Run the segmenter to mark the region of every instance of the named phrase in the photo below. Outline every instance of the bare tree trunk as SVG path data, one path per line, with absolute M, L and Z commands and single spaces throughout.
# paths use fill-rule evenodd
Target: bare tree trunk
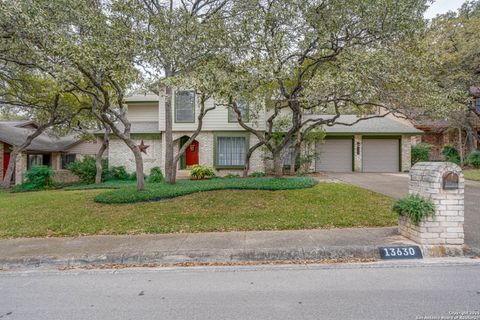
M 103 155 L 109 144 L 109 131 L 108 127 L 105 127 L 105 131 L 104 136 L 102 143 L 102 145 L 96 155 L 96 171 L 95 184 L 100 184 L 102 181 L 102 176 L 103 168 L 102 163 Z
M 10 185 L 14 171 L 16 160 L 18 155 L 28 147 L 31 143 L 31 142 L 48 128 L 50 124 L 46 124 L 48 125 L 43 125 L 38 127 L 34 132 L 27 137 L 24 143 L 18 146 L 14 146 L 14 147 L 10 155 L 9 163 L 2 184 L 3 188 L 8 188 Z
M 143 191 L 145 187 L 145 182 L 143 168 L 143 160 L 140 149 L 139 149 L 137 145 L 136 147 L 131 149 L 134 154 L 136 166 L 137 184 L 137 190 L 139 191 Z
M 129 135 L 122 134 L 119 130 L 115 128 L 115 129 L 111 128 L 116 132 L 117 130 L 116 135 L 123 140 L 126 145 L 127 145 L 134 155 L 135 163 L 136 165 L 137 191 L 143 191 L 145 187 L 144 175 L 143 168 L 143 160 L 140 149 L 130 137 Z
M 476 149 L 477 144 L 473 131 L 472 127 L 469 125 L 466 129 L 467 136 L 466 138 L 468 146 L 467 149 L 469 153 L 474 152 L 477 148 Z
M 248 177 L 248 175 L 250 168 L 250 162 L 251 156 L 252 156 L 254 151 L 264 144 L 261 140 L 260 142 L 249 148 L 249 149 L 247 152 L 245 162 L 245 167 L 243 171 L 242 175 L 244 178 Z
M 281 156 L 281 152 L 275 151 L 277 152 L 272 153 L 273 157 L 273 159 L 274 173 L 275 177 L 279 178 L 283 176 L 283 160 Z
M 165 92 L 165 175 L 167 183 L 174 184 L 176 181 L 176 169 L 174 166 L 174 148 L 172 126 L 172 88 L 169 86 L 167 86 Z
M 290 175 L 295 175 L 296 173 L 296 161 L 300 154 L 301 148 L 301 141 L 296 141 L 296 143 L 295 143 L 291 157 L 290 166 Z

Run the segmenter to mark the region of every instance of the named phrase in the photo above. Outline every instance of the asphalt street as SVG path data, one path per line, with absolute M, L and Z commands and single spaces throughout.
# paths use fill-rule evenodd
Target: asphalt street
M 177 268 L 169 269 L 78 270 L 63 271 L 0 272 L 0 319 L 182 319 L 376 319 L 480 319 L 480 263 L 460 265 L 421 265 L 413 266 L 393 264 L 380 266 L 359 264 L 324 266 L 320 265 L 294 266 Z M 462 314 L 468 314 L 470 318 L 453 317 Z

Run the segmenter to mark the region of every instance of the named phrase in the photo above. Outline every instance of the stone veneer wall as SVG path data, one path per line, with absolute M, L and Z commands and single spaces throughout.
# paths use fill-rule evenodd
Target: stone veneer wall
M 135 172 L 135 160 L 132 152 L 124 142 L 120 139 L 110 139 L 108 156 L 109 166 L 125 166 L 127 172 Z M 150 169 L 156 166 L 161 167 L 162 165 L 161 157 L 162 151 L 162 144 L 160 138 L 145 137 L 143 140 L 146 145 L 150 147 L 146 150 L 147 154 L 142 153 L 145 174 L 150 174 Z M 134 139 L 135 143 L 140 144 L 142 139 L 143 138 Z
M 79 181 L 79 178 L 70 171 L 69 170 L 59 169 L 60 170 L 55 170 L 54 182 L 63 183 Z
M 354 155 L 354 170 L 357 172 L 361 172 L 362 170 L 362 155 L 363 151 L 362 140 L 362 136 L 360 135 L 355 135 L 354 138 L 354 151 L 353 149 Z M 360 143 L 359 154 L 357 154 L 357 144 Z
M 109 147 L 108 160 L 109 158 L 109 166 L 125 166 L 128 172 L 135 172 L 135 162 L 132 153 L 122 140 L 118 139 L 111 139 Z M 159 166 L 164 173 L 165 169 L 164 167 L 165 149 L 163 147 L 165 143 L 165 135 L 162 135 L 161 138 L 151 139 L 153 138 L 144 138 L 144 143 L 151 146 L 147 150 L 147 155 L 143 154 L 145 172 L 148 176 L 152 167 Z M 199 164 L 207 166 L 214 167 L 214 132 L 203 132 L 198 135 L 196 139 L 199 143 Z M 261 148 L 259 148 L 253 154 L 251 158 L 251 167 L 250 172 L 261 171 L 262 173 L 265 169 Z M 176 152 L 178 152 L 179 146 L 179 139 L 183 136 L 189 136 L 193 132 L 174 132 L 173 136 Z M 243 170 L 219 170 L 218 174 L 222 176 L 231 173 L 239 174 Z M 256 144 L 258 140 L 256 136 L 250 134 L 250 146 Z M 142 139 L 135 139 L 136 144 L 140 144 Z
M 27 153 L 25 152 L 21 152 L 17 157 L 15 164 L 15 184 L 21 184 L 23 181 L 23 175 L 27 170 Z
M 409 194 L 418 194 L 425 198 L 432 200 L 436 207 L 436 216 L 430 217 L 416 225 L 411 222 L 409 218 L 399 217 L 399 229 L 402 235 L 422 245 L 435 246 L 443 246 L 460 245 L 464 244 L 464 176 L 460 167 L 453 163 L 441 162 L 421 162 L 416 164 L 412 167 L 410 173 Z M 442 175 L 447 172 L 453 172 L 459 175 L 459 188 L 454 190 L 444 190 L 442 186 Z
M 213 132 L 202 132 L 195 138 L 199 143 L 199 164 L 201 165 L 213 167 L 214 158 L 213 155 L 213 149 L 214 137 Z M 180 138 L 184 136 L 189 136 L 193 134 L 193 132 L 174 132 L 173 136 L 175 148 L 174 149 L 174 155 L 177 155 L 180 147 L 179 142 L 180 144 Z M 178 164 L 178 169 L 180 169 L 180 160 Z
M 211 167 L 214 167 L 214 132 L 210 131 L 202 132 L 195 138 L 199 143 L 199 164 Z M 265 169 L 263 156 L 261 147 L 253 153 L 253 154 L 250 160 L 250 172 L 260 171 L 264 173 Z M 175 154 L 177 154 L 179 147 L 179 139 L 183 136 L 190 136 L 193 132 L 186 131 L 184 132 L 174 132 L 173 136 L 175 147 Z M 237 170 L 229 169 L 227 170 L 217 170 L 218 175 L 223 176 L 227 174 L 239 174 L 243 171 L 240 169 Z M 251 147 L 258 142 L 258 138 L 254 135 L 250 134 L 250 139 L 249 143 Z M 162 144 L 165 143 L 164 135 L 162 135 Z M 164 160 L 165 154 L 163 149 L 162 158 Z M 164 170 L 164 165 L 162 162 L 162 170 Z
M 62 162 L 62 157 L 61 153 L 57 152 L 53 152 L 52 154 L 51 152 L 51 166 L 53 170 L 61 170 Z
M 411 142 L 413 138 L 412 136 L 407 135 L 403 135 L 401 138 L 401 170 L 402 172 L 409 171 L 411 167 Z
M 250 168 L 249 173 L 256 172 L 265 172 L 265 165 L 264 152 L 262 147 L 258 147 L 252 155 L 250 161 Z M 258 138 L 254 135 L 250 133 L 250 138 L 249 145 L 250 147 L 254 145 L 259 142 Z

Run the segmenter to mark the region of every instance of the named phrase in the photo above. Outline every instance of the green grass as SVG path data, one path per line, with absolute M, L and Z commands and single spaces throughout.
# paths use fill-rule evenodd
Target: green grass
M 132 187 L 136 185 L 136 181 L 132 180 L 110 180 L 103 182 L 100 184 L 80 184 L 69 186 L 64 188 L 64 190 L 84 190 L 105 189 L 117 189 L 125 187 Z
M 470 170 L 465 170 L 464 173 L 465 179 L 477 181 L 480 181 L 480 169 L 472 169 Z
M 117 203 L 131 203 L 163 200 L 200 192 L 219 190 L 287 190 L 309 188 L 317 184 L 316 180 L 310 177 L 296 177 L 292 178 L 249 178 L 243 179 L 235 178 L 231 178 L 204 180 L 180 180 L 174 185 L 164 183 L 148 184 L 143 192 L 137 192 L 135 184 L 125 184 L 119 188 L 116 184 L 112 186 L 117 189 L 103 193 L 95 197 L 95 202 L 112 204 Z
M 57 190 L 22 193 L 15 193 L 0 192 L 0 238 L 23 237 L 69 236 L 101 234 L 129 234 L 254 230 L 276 230 L 356 227 L 391 226 L 397 223 L 396 216 L 391 210 L 393 203 L 391 198 L 354 186 L 333 183 L 320 183 L 311 188 L 278 191 L 256 190 L 227 190 L 196 193 L 173 199 L 155 202 L 107 205 L 94 202 L 94 198 L 106 190 L 83 190 L 71 191 Z

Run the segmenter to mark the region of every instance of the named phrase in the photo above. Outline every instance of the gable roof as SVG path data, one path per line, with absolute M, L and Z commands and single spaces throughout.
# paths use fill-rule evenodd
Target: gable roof
M 33 131 L 33 129 L 27 127 L 33 122 L 7 121 L 0 121 L 0 141 L 14 146 L 22 144 Z M 43 151 L 48 152 L 63 151 L 70 145 L 79 140 L 79 138 L 73 135 L 66 136 L 61 138 L 54 137 L 44 133 L 34 139 L 30 145 L 26 150 L 29 151 Z
M 336 124 L 332 126 L 324 126 L 325 132 L 328 134 L 412 134 L 416 135 L 424 133 L 422 131 L 413 127 L 387 117 L 375 117 L 377 118 L 364 119 L 352 125 L 348 125 Z M 342 115 L 335 121 L 340 123 L 351 124 L 358 120 L 360 117 L 356 115 Z M 321 117 L 325 119 L 332 119 L 334 115 L 306 115 L 305 118 L 317 119 Z

